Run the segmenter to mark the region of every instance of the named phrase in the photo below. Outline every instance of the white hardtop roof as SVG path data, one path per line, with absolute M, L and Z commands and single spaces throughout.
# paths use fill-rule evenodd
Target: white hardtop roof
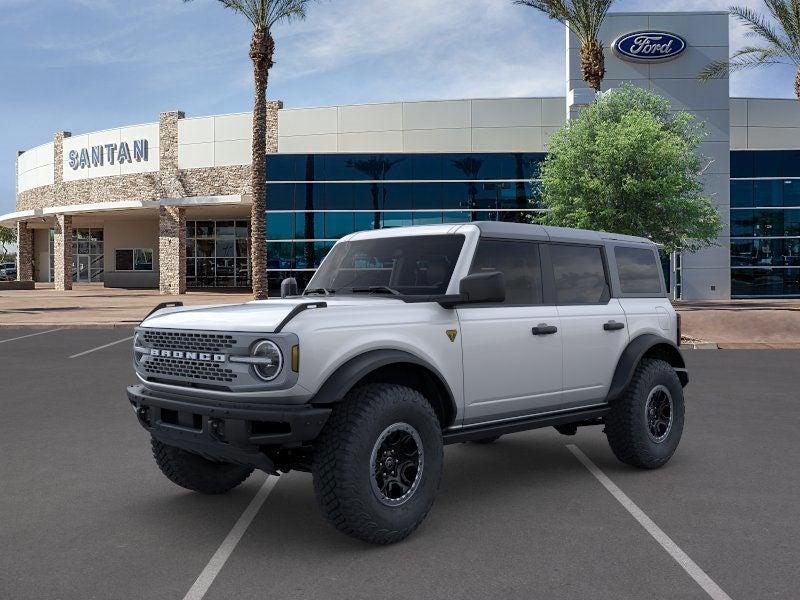
M 528 224 L 481 221 L 471 223 L 416 226 L 358 232 L 342 238 L 342 241 L 421 235 L 440 235 L 453 234 L 466 229 L 478 229 L 482 235 L 488 237 L 500 237 L 546 241 L 601 244 L 607 241 L 616 241 L 641 244 L 654 245 L 652 241 L 642 237 L 595 231 Z

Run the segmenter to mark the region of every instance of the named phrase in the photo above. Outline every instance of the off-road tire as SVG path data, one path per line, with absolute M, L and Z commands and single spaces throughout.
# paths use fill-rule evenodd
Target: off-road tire
M 472 439 L 472 443 L 480 444 L 484 445 L 493 443 L 500 439 L 503 435 L 496 435 L 487 437 L 479 439 L 473 440 Z
M 640 468 L 653 469 L 663 466 L 672 456 L 676 450 L 683 432 L 685 409 L 682 385 L 673 367 L 663 360 L 651 359 L 643 359 L 638 366 L 628 387 L 620 398 L 613 402 L 611 411 L 605 418 L 605 430 L 610 447 L 617 458 L 624 463 Z M 672 417 L 671 426 L 663 441 L 657 443 L 649 436 L 646 409 L 649 394 L 660 385 L 668 390 L 672 400 Z
M 211 461 L 191 452 L 168 445 L 151 437 L 152 450 L 155 460 L 162 473 L 171 481 L 177 485 L 187 489 L 205 494 L 220 494 L 228 492 L 246 480 L 253 471 L 251 468 L 235 464 Z
M 398 542 L 412 533 L 426 517 L 432 506 L 440 484 L 443 458 L 441 425 L 429 402 L 418 392 L 405 386 L 390 384 L 369 384 L 352 390 L 343 401 L 335 406 L 315 445 L 312 467 L 315 495 L 325 517 L 341 532 L 370 543 L 387 544 Z M 403 503 L 397 506 L 388 506 L 379 499 L 379 492 L 373 489 L 372 454 L 382 434 L 388 428 L 401 423 L 409 425 L 417 432 L 422 446 L 422 466 L 417 486 Z

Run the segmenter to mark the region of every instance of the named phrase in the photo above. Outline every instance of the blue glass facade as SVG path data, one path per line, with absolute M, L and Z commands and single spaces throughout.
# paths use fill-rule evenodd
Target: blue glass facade
M 800 150 L 780 151 L 731 151 L 731 276 L 733 297 L 766 296 L 800 296 Z
M 428 224 L 457 223 L 481 220 L 524 222 L 532 212 L 539 210 L 536 182 L 540 164 L 546 155 L 539 153 L 487 153 L 429 154 L 276 154 L 267 157 L 267 227 L 269 284 L 271 290 L 277 289 L 283 277 L 296 277 L 301 289 L 338 238 L 362 230 Z

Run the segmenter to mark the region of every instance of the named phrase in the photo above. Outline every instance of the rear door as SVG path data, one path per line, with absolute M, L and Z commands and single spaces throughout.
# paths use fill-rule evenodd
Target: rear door
M 565 407 L 591 405 L 605 400 L 618 361 L 629 340 L 626 317 L 619 300 L 611 297 L 611 289 L 604 248 L 599 245 L 589 245 L 553 243 L 548 246 L 558 312 L 561 321 L 563 348 L 563 399 Z
M 458 307 L 463 353 L 465 398 L 465 424 L 507 418 L 542 412 L 560 403 L 562 382 L 562 352 L 560 320 L 555 305 L 544 305 L 542 271 L 539 243 L 513 240 L 480 239 L 471 272 L 501 271 L 506 283 L 506 303 Z

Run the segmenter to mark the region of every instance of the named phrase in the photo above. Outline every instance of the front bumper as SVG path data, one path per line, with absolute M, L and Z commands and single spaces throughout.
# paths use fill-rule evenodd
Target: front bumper
M 197 453 L 207 458 L 251 466 L 272 473 L 276 472 L 273 464 L 264 449 L 297 447 L 316 438 L 324 426 L 331 412 L 331 408 L 319 408 L 308 405 L 281 405 L 229 402 L 156 392 L 140 384 L 127 387 L 127 394 L 141 425 L 155 438 L 164 443 Z

